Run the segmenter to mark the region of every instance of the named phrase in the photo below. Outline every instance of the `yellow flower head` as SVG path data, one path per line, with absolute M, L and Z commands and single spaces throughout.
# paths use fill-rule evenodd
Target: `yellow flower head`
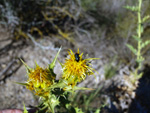
M 65 63 L 63 65 L 63 75 L 62 77 L 66 80 L 67 80 L 69 84 L 74 85 L 76 85 L 77 82 L 81 82 L 80 81 L 85 79 L 86 75 L 89 75 L 94 74 L 93 71 L 94 69 L 88 66 L 92 64 L 89 61 L 95 58 L 83 59 L 82 57 L 83 53 L 81 54 L 79 54 L 79 48 L 77 52 L 77 53 L 74 54 L 71 49 L 69 52 L 69 55 L 70 57 L 66 59 Z
M 49 95 L 49 91 L 47 91 L 47 88 L 52 85 L 55 78 L 50 72 L 49 69 L 45 68 L 47 69 L 44 69 L 42 68 L 38 65 L 37 64 L 35 69 L 30 69 L 28 73 L 28 77 L 27 84 L 29 85 L 25 86 L 28 88 L 26 89 L 32 90 L 34 91 L 36 95 L 43 96 L 47 96 Z

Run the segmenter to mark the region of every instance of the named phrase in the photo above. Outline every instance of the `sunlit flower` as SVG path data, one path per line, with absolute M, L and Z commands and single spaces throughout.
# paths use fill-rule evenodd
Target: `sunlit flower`
M 27 84 L 29 84 L 25 87 L 27 87 L 27 89 L 34 91 L 36 95 L 43 96 L 47 96 L 49 95 L 49 91 L 47 90 L 46 89 L 53 84 L 53 82 L 55 78 L 50 72 L 49 69 L 46 68 L 46 69 L 41 68 L 39 65 L 36 65 L 35 69 L 30 69 L 28 73 L 28 77 Z
M 90 75 L 94 74 L 93 71 L 95 71 L 92 67 L 88 67 L 92 64 L 89 62 L 93 59 L 94 59 L 96 58 L 83 59 L 83 53 L 81 54 L 79 54 L 79 48 L 77 52 L 77 53 L 74 54 L 71 49 L 69 52 L 69 59 L 68 57 L 63 65 L 63 79 L 67 80 L 69 84 L 74 85 L 76 85 L 76 83 L 81 81 L 85 79 L 86 77 L 86 75 Z

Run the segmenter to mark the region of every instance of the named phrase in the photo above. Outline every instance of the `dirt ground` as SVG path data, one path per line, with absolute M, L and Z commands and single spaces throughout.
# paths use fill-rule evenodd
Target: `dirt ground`
M 67 57 L 67 53 L 68 49 L 72 49 L 75 53 L 78 47 L 86 56 L 87 53 L 89 57 L 101 58 L 98 60 L 92 62 L 94 69 L 99 73 L 95 73 L 96 79 L 92 76 L 88 76 L 86 80 L 80 83 L 79 86 L 85 87 L 96 88 L 102 87 L 101 93 L 103 99 L 104 97 L 108 104 L 108 106 L 111 110 L 112 105 L 121 111 L 126 112 L 135 97 L 135 92 L 131 92 L 136 88 L 131 84 L 128 76 L 130 72 L 129 66 L 124 63 L 119 64 L 121 63 L 115 59 L 117 57 L 127 59 L 126 63 L 130 57 L 129 51 L 125 50 L 124 46 L 120 46 L 122 41 L 120 39 L 120 43 L 115 44 L 115 46 L 109 42 L 104 40 L 101 40 L 103 36 L 99 38 L 94 35 L 94 41 L 92 36 L 88 37 L 85 33 L 82 37 L 75 38 L 74 45 L 67 40 L 61 40 L 55 37 L 46 37 L 42 38 L 34 39 L 34 41 L 30 39 L 25 39 L 11 40 L 9 33 L 5 31 L 1 31 L 0 36 L 0 109 L 14 108 L 23 109 L 23 104 L 24 102 L 27 108 L 33 106 L 38 105 L 38 98 L 34 96 L 31 92 L 24 87 L 13 82 L 23 82 L 27 80 L 25 66 L 21 63 L 19 59 L 23 59 L 27 65 L 33 68 L 36 61 L 40 66 L 45 67 L 53 60 L 60 46 L 62 46 L 62 49 L 59 55 L 58 60 L 63 63 L 66 57 Z M 105 71 L 109 64 L 111 67 L 110 72 L 114 71 L 114 75 L 117 75 L 110 79 L 106 80 Z M 61 75 L 61 66 L 57 61 L 55 68 L 55 72 L 58 80 Z M 96 107 L 99 106 L 97 99 L 92 106 Z M 113 68 L 117 66 L 117 69 Z M 116 62 L 111 62 L 114 60 Z M 99 97 L 99 101 L 101 101 L 100 99 Z M 124 51 L 118 51 L 122 50 Z

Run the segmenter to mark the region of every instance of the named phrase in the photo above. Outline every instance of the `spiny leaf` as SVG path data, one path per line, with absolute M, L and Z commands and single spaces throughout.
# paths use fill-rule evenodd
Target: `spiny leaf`
M 62 68 L 64 67 L 62 63 L 58 60 L 58 61 Z
M 64 90 L 68 92 L 72 92 L 72 93 L 77 90 L 94 90 L 96 89 L 82 87 L 73 86 L 69 85 L 71 86 L 67 86 L 63 88 Z
M 28 84 L 26 83 L 14 82 L 14 83 L 25 86 L 28 86 Z
M 150 44 L 150 40 L 148 40 L 146 41 L 141 44 L 141 48 L 143 48 L 149 44 Z
M 60 48 L 53 61 L 49 66 L 50 69 L 53 69 L 55 65 L 57 58 L 60 52 L 61 48 Z
M 61 49 L 62 48 L 60 48 L 53 61 L 50 65 L 49 63 L 49 70 L 52 75 L 56 77 L 56 75 L 53 70 L 55 66 L 56 61 Z
M 137 50 L 131 45 L 130 44 L 126 44 L 129 49 L 136 55 L 137 54 Z
M 67 86 L 68 82 L 66 80 L 62 79 L 63 80 L 59 80 L 59 82 L 55 84 L 50 86 L 48 89 L 61 88 L 65 88 L 63 87 Z
M 136 6 L 130 6 L 128 5 L 123 7 L 125 8 L 132 11 L 138 11 L 138 7 Z
M 20 59 L 22 63 L 23 63 L 26 68 L 27 72 L 30 73 L 32 69 L 33 68 L 31 68 L 21 59 Z

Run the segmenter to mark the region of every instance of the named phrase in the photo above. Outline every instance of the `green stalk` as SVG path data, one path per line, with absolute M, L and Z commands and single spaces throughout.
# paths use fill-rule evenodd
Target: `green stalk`
M 138 42 L 138 48 L 137 55 L 137 59 L 139 66 L 138 64 L 138 69 L 142 68 L 141 67 L 141 42 L 142 44 L 141 35 L 141 10 L 142 0 L 139 0 L 139 2 L 138 6 L 139 4 L 138 9 L 138 13 L 137 11 L 138 15 L 138 30 L 137 34 L 139 39 Z

